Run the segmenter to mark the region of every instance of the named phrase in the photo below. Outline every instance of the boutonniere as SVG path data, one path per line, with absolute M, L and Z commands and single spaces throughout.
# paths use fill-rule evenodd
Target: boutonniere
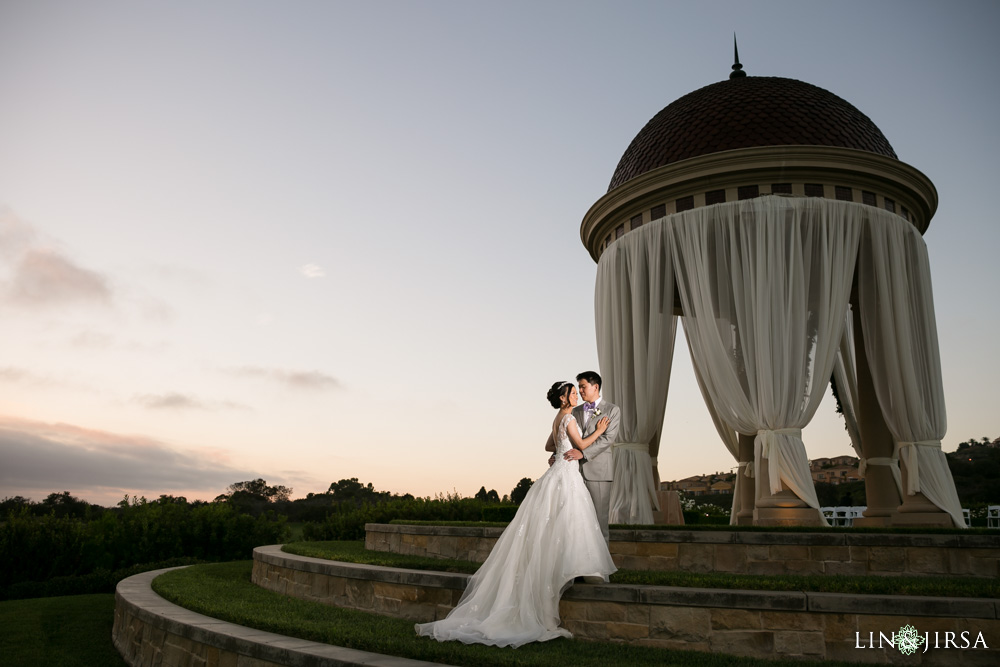
M 602 412 L 600 409 L 595 407 L 595 409 L 593 410 L 593 414 L 596 418 L 597 417 L 601 416 Z

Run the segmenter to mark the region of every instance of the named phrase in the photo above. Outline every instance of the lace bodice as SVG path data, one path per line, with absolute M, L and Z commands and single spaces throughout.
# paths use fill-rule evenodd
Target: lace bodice
M 563 461 L 563 455 L 573 447 L 567 431 L 571 422 L 575 424 L 575 419 L 572 414 L 567 414 L 562 419 L 557 429 L 555 441 L 556 449 L 556 456 L 557 462 Z M 578 431 L 578 425 L 575 425 Z M 574 462 L 566 462 L 569 463 L 576 463 Z

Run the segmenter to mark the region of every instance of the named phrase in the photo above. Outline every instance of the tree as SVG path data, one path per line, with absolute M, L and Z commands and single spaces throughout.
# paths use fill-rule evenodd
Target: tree
M 79 499 L 71 495 L 69 491 L 65 491 L 61 493 L 50 493 L 38 506 L 41 511 L 47 514 L 51 513 L 58 517 L 74 517 L 83 518 L 87 516 L 90 505 L 85 501 Z
M 521 504 L 534 482 L 528 478 L 522 478 L 510 493 L 510 498 L 513 503 L 517 505 Z
M 333 483 L 329 487 L 327 493 L 331 495 L 333 500 L 337 502 L 350 500 L 361 501 L 372 501 L 391 495 L 387 492 L 380 492 L 376 491 L 371 483 L 364 485 L 356 478 L 342 479 Z
M 484 486 L 474 495 L 475 499 L 487 502 L 500 503 L 500 496 L 494 488 L 487 492 Z
M 19 496 L 5 497 L 0 503 L 0 520 L 9 513 L 17 511 L 24 507 L 30 507 L 32 504 L 29 498 L 18 495 Z
M 288 501 L 293 489 L 280 485 L 270 486 L 262 477 L 254 480 L 238 482 L 228 486 L 228 494 L 219 495 L 216 500 L 241 497 L 247 499 L 255 499 L 267 502 L 280 501 Z

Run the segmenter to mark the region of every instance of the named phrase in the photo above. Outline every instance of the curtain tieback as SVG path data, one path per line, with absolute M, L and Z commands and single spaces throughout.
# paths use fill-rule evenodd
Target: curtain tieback
M 941 440 L 926 440 L 922 441 L 900 441 L 895 443 L 894 454 L 898 454 L 899 458 L 905 463 L 907 471 L 907 491 L 908 495 L 913 495 L 921 491 L 919 473 L 919 458 L 917 454 L 917 447 L 923 447 L 932 449 L 941 450 Z
M 929 447 L 939 449 L 941 448 L 941 440 L 925 440 L 923 441 L 900 441 L 896 443 L 897 452 L 898 451 L 905 447 Z
M 868 465 L 873 465 L 892 466 L 896 464 L 896 459 L 891 457 L 873 457 L 867 458 L 861 457 L 859 461 L 859 475 L 861 478 L 865 478 Z
M 768 468 L 768 480 L 771 493 L 777 493 L 781 491 L 781 471 L 785 464 L 776 436 L 781 435 L 790 436 L 801 440 L 801 428 L 785 428 L 781 429 L 759 429 L 755 439 L 755 462 L 767 457 L 769 463 Z
M 787 435 L 801 439 L 802 431 L 798 428 L 787 428 L 783 429 L 762 429 L 758 430 L 757 435 L 760 440 L 762 447 L 761 455 L 766 458 L 771 458 L 771 452 L 774 441 L 773 435 Z
M 745 469 L 743 473 L 745 477 L 754 478 L 754 461 L 747 461 L 745 462 L 739 462 L 739 467 Z M 736 475 L 739 476 L 739 473 Z

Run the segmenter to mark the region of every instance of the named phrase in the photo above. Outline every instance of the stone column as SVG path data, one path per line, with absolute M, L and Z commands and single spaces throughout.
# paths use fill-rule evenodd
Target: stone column
M 747 465 L 752 466 L 754 458 L 754 437 L 738 434 L 738 452 L 739 466 L 737 472 L 739 477 L 741 509 L 737 516 L 736 525 L 753 525 L 756 493 L 755 488 L 755 478 L 749 478 L 745 476 Z
M 894 449 L 894 440 L 882 413 L 875 389 L 872 371 L 865 349 L 863 328 L 861 322 L 860 309 L 855 300 L 853 310 L 859 397 L 856 410 L 864 457 L 869 460 L 866 473 L 866 497 L 868 506 L 861 519 L 854 519 L 855 526 L 903 525 L 908 526 L 949 527 L 954 525 L 951 516 L 932 503 L 921 493 L 910 495 L 904 492 L 900 505 L 892 506 L 901 499 L 891 475 L 890 467 L 872 459 L 891 457 Z M 907 488 L 908 472 L 904 463 L 900 463 L 903 490 Z
M 861 527 L 884 526 L 891 524 L 901 502 L 888 460 L 892 458 L 894 444 L 893 437 L 887 426 L 879 405 L 866 353 L 859 309 L 855 303 L 853 310 L 853 317 L 858 399 L 855 409 L 863 456 L 868 460 L 865 477 L 866 509 L 861 518 L 855 518 L 852 525 Z

